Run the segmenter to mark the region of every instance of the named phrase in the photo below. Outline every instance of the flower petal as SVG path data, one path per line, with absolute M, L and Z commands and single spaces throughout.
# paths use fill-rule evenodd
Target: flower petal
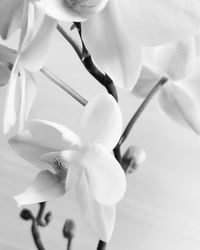
M 88 145 L 79 161 L 79 165 L 83 166 L 91 193 L 96 200 L 98 202 L 104 205 L 113 205 L 119 201 L 123 196 L 126 190 L 126 180 L 124 172 L 121 166 L 111 153 L 107 149 L 101 145 L 97 144 Z
M 58 124 L 54 122 L 42 120 L 32 120 L 26 122 L 25 129 L 27 129 L 31 134 L 36 141 L 43 146 L 46 147 L 54 148 L 55 150 L 54 151 L 71 149 L 80 145 L 80 140 L 78 136 L 70 130 L 62 125 Z
M 79 128 L 80 136 L 84 143 L 90 143 L 95 142 L 104 145 L 107 149 L 112 150 L 117 143 L 120 137 L 122 129 L 122 117 L 120 109 L 117 103 L 111 95 L 107 94 L 101 94 L 94 98 L 87 104 L 85 108 L 79 124 Z
M 193 37 L 191 37 L 184 40 L 175 43 L 160 47 L 159 51 L 157 55 L 157 67 L 160 71 L 162 75 L 166 75 L 170 77 L 172 80 L 176 81 L 181 80 L 187 76 L 191 73 L 193 64 L 194 64 L 195 54 L 195 46 Z
M 111 78 L 116 85 L 127 90 L 131 90 L 136 82 L 139 76 L 141 68 L 142 56 L 142 48 L 137 45 L 134 41 L 129 39 L 129 35 L 123 31 L 125 25 L 121 26 L 118 23 L 121 16 L 116 16 L 114 10 L 112 10 L 116 7 L 112 5 L 112 1 L 109 1 L 106 7 L 98 14 L 94 15 L 87 21 L 82 23 L 82 29 L 83 39 L 85 43 L 87 48 L 91 54 L 95 61 L 102 71 L 106 72 Z
M 47 60 L 50 50 L 52 42 L 52 37 L 56 28 L 56 24 L 57 24 L 56 20 L 53 19 L 47 16 L 46 16 L 43 21 L 39 30 L 34 38 L 28 46 L 22 53 L 20 58 L 20 62 L 27 70 L 32 71 L 36 71 L 43 67 Z
M 162 109 L 166 115 L 167 115 L 172 119 L 181 125 L 183 125 L 189 127 L 195 132 L 200 135 L 200 111 L 196 101 L 194 97 L 190 95 L 189 91 L 187 91 L 181 86 L 177 84 L 168 83 L 161 89 L 159 97 L 159 104 Z
M 160 78 L 158 74 L 157 74 L 152 70 L 148 67 L 147 66 L 143 66 L 142 69 L 139 79 L 136 84 L 132 91 L 132 93 L 138 97 L 145 98 L 149 93 L 152 89 L 157 83 Z
M 101 204 L 100 204 L 95 200 L 93 198 L 91 194 L 90 188 L 88 185 L 88 183 L 84 173 L 82 173 L 82 175 L 78 183 L 77 184 L 76 192 L 77 196 L 77 200 L 80 206 L 83 218 L 88 226 L 91 230 L 97 237 L 103 241 L 108 242 L 111 238 L 114 227 L 115 222 L 116 214 L 115 206 L 105 206 Z
M 114 2 L 116 7 L 115 12 L 121 19 L 120 27 L 124 27 L 127 33 L 133 36 L 134 41 L 142 45 L 147 46 L 152 46 L 164 44 L 184 39 L 190 35 L 196 34 L 200 32 L 200 0 L 178 0 L 149 0 L 151 1 L 143 0 L 121 0 L 117 1 L 113 0 L 109 0 Z M 124 25 L 124 20 L 126 21 Z
M 16 57 L 16 51 L 6 46 L 2 45 L 0 45 L 0 62 L 5 62 L 9 63 L 14 64 Z
M 3 39 L 7 39 L 11 33 L 21 27 L 22 23 L 22 17 L 24 1 L 18 0 L 1 0 L 0 3 L 0 35 Z
M 41 156 L 50 152 L 52 152 L 56 150 L 54 148 L 46 147 L 42 146 L 34 140 L 28 131 L 19 134 L 19 135 L 12 137 L 9 139 L 9 143 L 13 150 L 23 158 L 31 163 L 37 167 L 42 170 L 47 169 L 52 169 L 46 162 L 42 161 Z
M 4 85 L 8 84 L 11 72 L 8 67 L 8 64 L 6 63 L 0 63 L 0 86 L 4 86 Z
M 68 21 L 68 22 L 72 21 L 77 22 L 83 21 L 86 19 L 83 17 L 72 7 L 70 5 L 67 1 L 63 0 L 42 0 L 40 1 L 35 1 L 35 5 L 47 15 L 55 19 L 62 21 Z
M 14 125 L 16 121 L 16 102 L 15 104 L 16 98 L 17 85 L 18 77 L 18 67 L 16 63 L 13 67 L 8 84 L 8 87 L 5 99 L 4 107 L 3 122 L 3 133 L 8 133 L 10 130 Z
M 14 197 L 19 206 L 24 205 L 42 202 L 57 198 L 64 195 L 65 193 L 65 188 L 64 183 L 60 182 L 56 175 L 47 170 L 43 171 L 41 171 L 36 177 L 30 186 L 21 194 Z

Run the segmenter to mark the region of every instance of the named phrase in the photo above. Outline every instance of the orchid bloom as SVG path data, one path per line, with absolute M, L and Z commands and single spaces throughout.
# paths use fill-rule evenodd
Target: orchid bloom
M 58 20 L 65 21 L 83 21 L 82 26 L 82 33 L 86 46 L 100 69 L 108 74 L 119 87 L 131 90 L 137 81 L 141 71 L 142 55 L 142 47 L 159 45 L 180 40 L 200 32 L 200 4 L 199 0 L 158 0 L 109 0 L 83 1 L 57 0 L 41 0 L 34 3 L 48 15 Z
M 133 90 L 133 93 L 140 97 L 145 97 L 162 76 L 166 76 L 168 78 L 168 82 L 159 90 L 158 97 L 158 102 L 159 106 L 164 113 L 179 124 L 192 128 L 195 133 L 200 134 L 200 116 L 199 107 L 197 101 L 190 91 L 185 86 L 193 82 L 193 76 L 195 61 L 195 45 L 193 37 L 191 37 L 184 40 L 174 43 L 146 50 L 144 54 L 144 63 L 140 78 L 137 84 Z
M 25 192 L 15 197 L 18 205 L 22 205 L 36 203 L 46 201 L 63 195 L 74 187 L 77 194 L 78 202 L 81 208 L 83 217 L 88 225 L 96 234 L 101 239 L 108 242 L 112 233 L 115 221 L 115 204 L 123 197 L 126 187 L 126 181 L 124 172 L 121 166 L 111 152 L 119 140 L 122 129 L 122 119 L 120 110 L 118 105 L 112 96 L 108 94 L 101 94 L 89 101 L 84 110 L 79 125 L 77 134 L 62 125 L 53 122 L 40 120 L 34 120 L 26 122 L 25 130 L 20 134 L 14 137 L 9 140 L 10 144 L 15 151 L 24 158 L 32 163 L 37 167 L 42 170 L 37 176 L 30 187 L 27 188 Z
M 5 103 L 4 109 L 3 128 L 4 133 L 6 133 L 15 125 L 17 118 L 17 106 L 21 106 L 20 117 L 20 129 L 23 129 L 23 122 L 27 117 L 28 113 L 30 110 L 30 106 L 29 104 L 33 102 L 36 90 L 32 91 L 33 85 L 26 82 L 30 80 L 33 82 L 33 78 L 30 73 L 38 70 L 44 65 L 46 61 L 48 56 L 51 43 L 51 38 L 55 29 L 56 25 L 56 21 L 51 18 L 46 16 L 43 21 L 38 31 L 34 35 L 35 6 L 30 2 L 24 1 L 23 8 L 23 24 L 21 28 L 21 33 L 18 51 L 13 61 L 13 53 L 10 49 L 5 49 L 5 55 L 7 52 L 7 58 L 0 58 L 0 61 L 12 64 L 12 70 L 8 82 L 8 88 Z M 17 93 L 20 86 L 21 86 L 21 96 L 19 99 L 19 93 Z M 4 70 L 8 71 L 5 66 L 4 64 Z M 18 100 L 18 105 L 16 105 L 16 100 Z M 3 45 L 0 49 L 3 50 Z M 25 109 L 29 111 L 27 113 Z M 12 56 L 12 60 L 10 60 Z M 27 100 L 29 103 L 28 105 Z

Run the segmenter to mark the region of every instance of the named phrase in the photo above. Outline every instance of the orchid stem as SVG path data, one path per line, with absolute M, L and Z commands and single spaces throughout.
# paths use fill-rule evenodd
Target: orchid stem
M 44 75 L 58 86 L 64 90 L 66 92 L 72 97 L 76 100 L 82 105 L 84 106 L 86 105 L 88 101 L 84 98 L 77 92 L 64 82 L 56 76 L 46 68 L 45 67 L 41 69 L 40 72 L 44 74 Z
M 152 89 L 147 96 L 138 109 L 133 116 L 129 122 L 122 135 L 121 136 L 120 141 L 119 139 L 118 145 L 121 146 L 125 140 L 126 140 L 132 129 L 134 125 L 137 121 L 138 119 L 141 115 L 146 107 L 149 103 L 153 97 L 157 92 L 168 80 L 166 77 L 162 77 L 158 82 Z
M 106 243 L 105 242 L 100 240 L 97 247 L 97 250 L 105 250 L 106 248 Z

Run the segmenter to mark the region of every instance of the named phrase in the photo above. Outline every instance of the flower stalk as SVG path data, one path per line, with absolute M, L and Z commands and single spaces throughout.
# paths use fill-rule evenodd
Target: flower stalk
M 137 121 L 143 112 L 144 110 L 147 106 L 154 96 L 158 91 L 168 80 L 168 78 L 164 77 L 162 77 L 158 82 L 152 89 L 142 103 L 129 122 L 124 131 L 118 143 L 119 146 L 121 146 L 125 140 L 126 140 L 132 129 L 134 125 Z

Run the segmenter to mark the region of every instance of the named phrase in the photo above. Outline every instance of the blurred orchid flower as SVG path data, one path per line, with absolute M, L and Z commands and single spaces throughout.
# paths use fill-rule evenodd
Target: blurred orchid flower
M 13 32 L 22 26 L 22 21 L 23 11 L 24 1 L 22 0 L 1 0 L 0 3 L 0 35 L 3 39 L 7 39 L 10 35 Z
M 188 1 L 182 0 L 178 1 L 174 0 L 126 0 L 110 0 L 105 8 L 97 14 L 90 17 L 87 21 L 82 23 L 83 39 L 87 47 L 94 59 L 101 69 L 107 73 L 113 80 L 115 84 L 128 90 L 132 90 L 139 77 L 141 70 L 142 59 L 141 55 L 143 46 L 153 46 L 181 40 L 190 35 L 197 34 L 200 30 L 200 2 L 197 0 Z
M 183 85 L 189 85 L 190 81 L 192 81 L 193 69 L 195 62 L 195 46 L 193 36 L 184 40 L 171 44 L 150 49 L 145 49 L 144 58 L 144 65 L 138 82 L 133 90 L 134 94 L 140 97 L 145 97 L 155 85 L 162 76 L 166 76 L 169 80 L 160 90 L 158 94 L 158 102 L 159 106 L 164 113 L 179 124 L 192 128 L 194 132 L 200 134 L 200 110 L 196 99 L 188 89 Z
M 119 140 L 122 129 L 122 119 L 120 110 L 118 105 L 112 96 L 108 94 L 100 94 L 89 102 L 85 108 L 78 127 L 78 134 L 59 124 L 50 121 L 34 120 L 26 122 L 25 130 L 20 134 L 10 139 L 9 142 L 13 149 L 21 156 L 35 165 L 42 170 L 36 177 L 31 186 L 28 187 L 25 192 L 15 197 L 16 201 L 20 205 L 42 202 L 64 195 L 65 192 L 75 188 L 77 194 L 78 202 L 81 208 L 83 217 L 89 226 L 96 234 L 101 239 L 108 242 L 112 233 L 115 221 L 115 205 L 123 196 L 126 189 L 126 181 L 124 172 L 122 168 L 111 152 Z
M 0 61 L 11 64 L 12 68 L 8 82 L 8 88 L 5 103 L 4 109 L 3 128 L 4 133 L 6 133 L 15 125 L 17 118 L 17 109 L 19 105 L 22 108 L 20 112 L 21 117 L 19 118 L 20 122 L 20 129 L 24 128 L 23 127 L 23 120 L 26 119 L 35 96 L 36 92 L 33 82 L 34 80 L 30 73 L 39 70 L 45 63 L 47 59 L 49 52 L 51 43 L 51 39 L 56 26 L 56 21 L 51 18 L 46 16 L 43 21 L 38 31 L 34 35 L 35 6 L 31 3 L 24 0 L 23 13 L 23 24 L 21 28 L 21 32 L 19 46 L 17 53 L 14 56 L 13 51 L 8 49 L 8 48 L 4 50 L 7 55 L 6 61 L 0 57 Z M 21 86 L 21 95 L 19 98 L 19 93 L 17 93 L 19 86 Z M 8 69 L 4 68 L 5 73 L 8 77 Z M 4 53 L 3 51 L 5 47 L 1 46 L 1 53 Z M 27 99 L 28 104 L 25 104 L 25 99 Z

